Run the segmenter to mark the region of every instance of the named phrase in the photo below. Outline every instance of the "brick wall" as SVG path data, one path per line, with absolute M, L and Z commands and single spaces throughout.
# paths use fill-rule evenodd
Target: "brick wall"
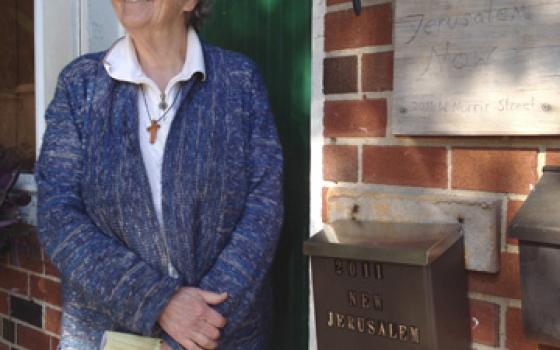
M 55 268 L 46 260 L 36 238 L 32 236 L 24 239 L 18 239 L 9 252 L 0 255 L 0 350 L 55 350 L 59 339 L 61 311 L 61 296 L 59 275 Z
M 493 349 L 527 350 L 532 349 L 555 349 L 532 342 L 524 336 L 521 322 L 518 250 L 517 242 L 506 237 L 506 225 L 521 205 L 536 182 L 545 164 L 560 164 L 560 152 L 556 138 L 489 137 L 473 138 L 458 137 L 416 138 L 394 137 L 391 132 L 391 103 L 393 83 L 393 1 L 363 0 L 364 7 L 360 17 L 355 17 L 349 0 L 326 0 L 326 11 L 324 18 L 316 17 L 315 21 L 324 20 L 324 44 L 323 79 L 324 104 L 323 119 L 323 201 L 323 221 L 328 221 L 327 203 L 330 189 L 338 187 L 367 191 L 392 189 L 405 193 L 430 193 L 462 195 L 492 195 L 502 202 L 501 222 L 501 272 L 494 274 L 468 272 L 471 313 L 480 323 L 473 331 L 473 348 L 480 350 Z

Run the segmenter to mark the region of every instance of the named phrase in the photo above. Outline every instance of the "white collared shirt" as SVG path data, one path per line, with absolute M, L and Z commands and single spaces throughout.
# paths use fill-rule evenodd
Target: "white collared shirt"
M 154 205 L 159 222 L 163 225 L 162 204 L 162 168 L 165 143 L 173 120 L 179 105 L 173 103 L 179 92 L 180 82 L 190 80 L 195 73 L 201 72 L 205 77 L 205 68 L 203 51 L 198 35 L 194 29 L 189 28 L 187 35 L 187 47 L 185 61 L 181 71 L 169 81 L 164 91 L 169 110 L 166 115 L 159 123 L 160 127 L 154 144 L 150 144 L 150 132 L 146 130 L 151 124 L 150 119 L 157 120 L 162 116 L 163 112 L 159 107 L 161 99 L 161 91 L 155 82 L 144 73 L 139 63 L 132 39 L 127 35 L 117 41 L 106 55 L 104 61 L 105 68 L 110 76 L 114 79 L 134 83 L 143 86 L 149 114 L 146 110 L 146 106 L 141 90 L 138 95 L 138 108 L 140 147 L 150 185 Z

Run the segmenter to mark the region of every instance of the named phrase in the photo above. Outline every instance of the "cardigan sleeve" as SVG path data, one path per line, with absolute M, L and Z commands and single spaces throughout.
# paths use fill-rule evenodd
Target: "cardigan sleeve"
M 275 127 L 275 123 L 269 106 L 265 85 L 258 71 L 254 68 L 251 86 L 251 112 L 252 124 L 247 161 L 249 181 L 249 192 L 246 198 L 242 216 L 231 236 L 230 240 L 220 254 L 212 268 L 208 271 L 199 283 L 199 288 L 220 292 L 226 291 L 230 297 L 222 304 L 216 307 L 228 320 L 226 327 L 233 324 L 239 325 L 241 320 L 245 320 L 250 312 L 254 312 L 254 301 L 262 286 L 273 260 L 283 219 L 283 203 L 282 174 L 283 168 L 282 151 Z M 228 333 L 234 330 L 230 328 Z
M 38 234 L 41 242 L 54 265 L 59 269 L 64 288 L 69 288 L 74 292 L 82 294 L 85 300 L 99 311 L 109 316 L 115 323 L 132 331 L 148 335 L 156 328 L 156 323 L 167 302 L 180 286 L 180 282 L 161 273 L 146 263 L 137 255 L 116 239 L 102 232 L 93 222 L 86 213 L 82 198 L 88 193 L 82 193 L 80 183 L 83 158 L 80 132 L 75 119 L 81 117 L 72 106 L 68 85 L 65 80 L 64 70 L 59 78 L 54 98 L 47 110 L 45 116 L 47 125 L 39 158 L 36 164 L 35 176 L 38 188 Z

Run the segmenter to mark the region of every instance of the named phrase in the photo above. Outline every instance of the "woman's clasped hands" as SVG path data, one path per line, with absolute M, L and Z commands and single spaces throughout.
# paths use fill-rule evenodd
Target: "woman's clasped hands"
M 159 318 L 159 324 L 164 331 L 187 350 L 209 350 L 217 348 L 221 329 L 226 325 L 226 319 L 219 313 L 213 309 L 211 305 L 218 305 L 224 302 L 228 297 L 227 293 L 218 294 L 200 289 L 187 287 L 179 289 L 172 297 Z M 170 346 L 165 343 L 161 346 L 161 350 L 172 350 Z

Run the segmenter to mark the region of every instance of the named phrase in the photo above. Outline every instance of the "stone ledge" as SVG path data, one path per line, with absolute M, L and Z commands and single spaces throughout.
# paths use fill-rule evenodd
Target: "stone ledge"
M 467 270 L 495 273 L 499 272 L 499 265 L 501 210 L 502 202 L 493 197 L 482 196 L 465 198 L 460 196 L 448 195 L 409 195 L 375 191 L 370 192 L 344 188 L 329 188 L 327 195 L 328 216 L 330 222 L 342 219 L 348 219 L 382 221 L 430 223 L 456 223 L 462 220 L 465 237 L 465 261 Z

